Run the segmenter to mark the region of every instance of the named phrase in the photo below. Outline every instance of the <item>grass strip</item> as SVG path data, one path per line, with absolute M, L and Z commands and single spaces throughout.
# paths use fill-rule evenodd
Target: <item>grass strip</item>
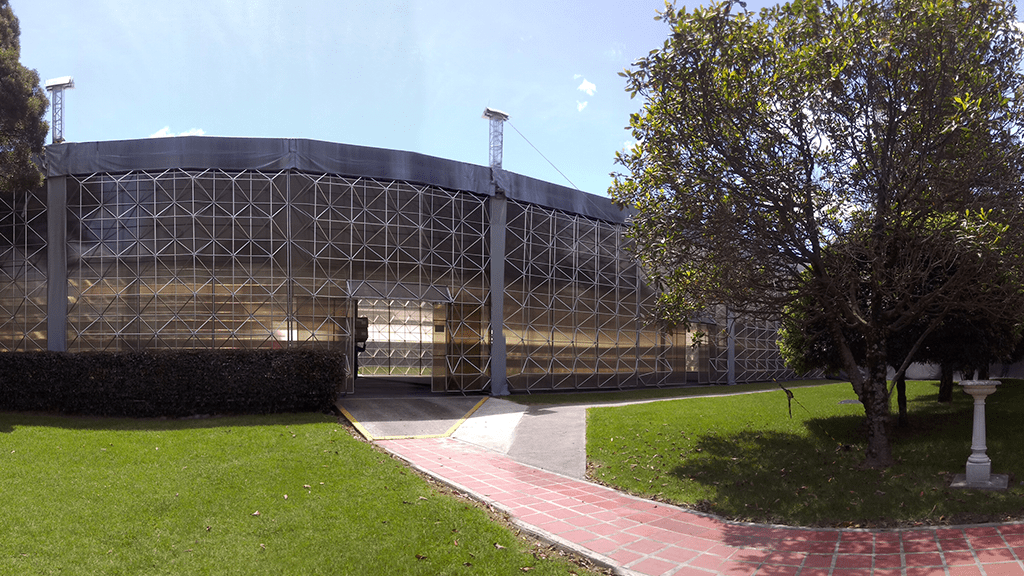
M 473 503 L 439 493 L 401 463 L 357 439 L 332 416 L 310 414 L 177 420 L 99 419 L 1 413 L 0 420 L 0 574 L 212 574 L 225 575 L 294 574 L 317 575 L 414 574 L 513 574 L 528 568 L 530 574 L 568 574 L 585 572 L 564 560 L 542 559 L 531 545 L 491 519 L 487 512 Z
M 678 386 L 662 388 L 559 393 L 555 392 L 540 392 L 528 394 L 516 393 L 503 398 L 524 405 L 552 405 L 620 403 L 714 395 L 727 395 L 779 389 L 780 382 L 761 382 L 728 386 L 724 385 L 698 385 Z M 836 383 L 834 380 L 817 379 L 781 382 L 787 389 Z
M 893 430 L 895 466 L 884 470 L 863 468 L 863 410 L 848 383 L 798 389 L 791 404 L 782 390 L 738 396 L 689 399 L 614 407 L 599 407 L 588 409 L 587 448 L 591 476 L 596 480 L 634 494 L 655 498 L 736 520 L 810 526 L 888 526 L 935 525 L 1024 519 L 1024 452 L 1019 449 L 1020 422 L 1024 421 L 1024 381 L 1005 381 L 987 401 L 987 445 L 993 473 L 1011 474 L 1011 489 L 1004 492 L 950 489 L 953 474 L 964 472 L 972 437 L 973 399 L 958 389 L 952 404 L 937 403 L 937 382 L 908 382 L 910 426 Z

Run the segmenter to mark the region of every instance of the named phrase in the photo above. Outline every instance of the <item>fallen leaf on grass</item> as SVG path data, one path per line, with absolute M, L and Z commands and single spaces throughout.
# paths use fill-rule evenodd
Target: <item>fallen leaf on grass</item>
M 504 549 L 507 548 L 497 543 L 495 543 L 494 546 L 497 549 Z
M 416 554 L 415 556 L 417 560 L 426 560 L 427 558 L 427 556 L 419 554 Z
M 259 511 L 258 510 L 251 514 L 253 516 L 259 516 L 261 515 Z

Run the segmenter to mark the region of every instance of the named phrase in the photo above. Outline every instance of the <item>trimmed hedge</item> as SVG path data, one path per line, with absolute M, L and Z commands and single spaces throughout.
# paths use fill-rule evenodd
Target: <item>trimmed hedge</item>
M 173 351 L 69 353 L 49 352 L 0 353 L 0 411 L 44 411 L 86 415 L 140 417 L 178 417 L 219 414 L 258 414 L 330 410 L 335 403 L 339 387 L 344 380 L 344 359 L 342 353 L 300 349 L 296 350 L 189 350 Z

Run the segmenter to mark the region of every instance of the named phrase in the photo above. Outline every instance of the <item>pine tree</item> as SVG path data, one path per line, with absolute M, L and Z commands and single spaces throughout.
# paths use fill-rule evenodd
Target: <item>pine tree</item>
M 33 161 L 33 156 L 42 153 L 49 127 L 44 118 L 49 105 L 49 101 L 40 85 L 38 73 L 20 64 L 20 26 L 8 0 L 0 0 L 0 193 L 10 193 L 29 190 L 42 185 L 43 176 L 39 168 Z

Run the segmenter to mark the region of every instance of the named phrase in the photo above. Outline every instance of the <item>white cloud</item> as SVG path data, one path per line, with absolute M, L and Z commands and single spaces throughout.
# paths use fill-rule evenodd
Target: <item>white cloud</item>
M 616 42 L 608 49 L 604 51 L 604 55 L 608 60 L 616 62 L 623 60 L 623 56 L 626 49 L 625 43 Z
M 580 74 L 575 74 L 573 77 L 574 80 L 580 79 L 583 76 Z
M 584 102 L 577 101 L 577 109 L 580 113 L 581 112 L 587 107 L 588 103 L 588 101 L 582 101 Z
M 596 91 L 596 85 L 588 81 L 584 78 L 582 82 L 577 89 L 584 92 L 589 96 L 593 96 Z
M 634 150 L 638 143 L 636 140 L 630 140 L 623 143 L 623 147 L 622 150 L 626 152 L 631 152 Z
M 162 138 L 180 136 L 201 136 L 205 135 L 205 131 L 198 128 L 193 128 L 184 132 L 177 134 L 172 133 L 168 125 L 149 136 L 149 138 Z

